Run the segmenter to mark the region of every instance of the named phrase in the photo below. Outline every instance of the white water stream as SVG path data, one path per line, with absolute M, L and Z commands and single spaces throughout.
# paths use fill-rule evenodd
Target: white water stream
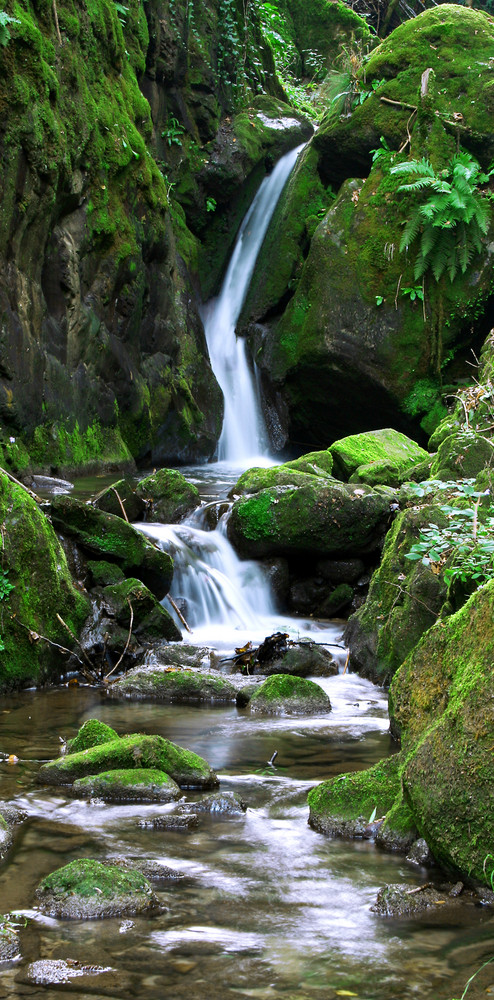
M 246 467 L 260 464 L 259 456 L 265 456 L 269 445 L 266 428 L 260 404 L 255 375 L 247 356 L 245 339 L 236 337 L 235 329 L 245 298 L 259 252 L 277 203 L 303 145 L 283 156 L 269 176 L 264 179 L 241 226 L 220 294 L 202 307 L 202 315 L 212 368 L 224 395 L 224 420 L 217 453 L 218 460 Z

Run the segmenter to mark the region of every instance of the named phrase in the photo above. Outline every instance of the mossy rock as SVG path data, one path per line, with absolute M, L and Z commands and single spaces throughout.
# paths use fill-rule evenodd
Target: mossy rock
M 120 479 L 104 490 L 93 499 L 92 503 L 96 508 L 125 519 L 124 510 L 129 522 L 142 521 L 146 510 L 146 503 L 137 495 L 135 482 L 130 479 Z
M 494 727 L 493 708 L 494 690 L 492 668 L 494 652 L 494 580 L 478 589 L 461 609 L 445 621 L 440 621 L 426 633 L 395 676 L 390 691 L 390 716 L 393 732 L 400 733 L 406 760 L 403 775 L 404 790 L 420 835 L 425 838 L 436 859 L 446 867 L 489 885 L 492 867 L 484 863 L 492 852 L 494 804 L 494 780 L 492 750 Z
M 309 792 L 308 799 L 310 809 L 309 824 L 315 829 L 329 836 L 363 836 L 370 824 L 372 817 L 382 818 L 392 807 L 401 789 L 401 773 L 403 766 L 403 761 L 400 755 L 395 755 L 363 771 L 339 775 L 321 783 Z
M 319 474 L 296 468 L 289 463 L 269 468 L 253 467 L 242 474 L 230 492 L 232 499 L 241 495 L 251 495 L 273 487 L 291 487 L 296 488 L 312 484 L 315 476 L 321 478 Z
M 485 467 L 491 467 L 494 461 L 494 445 L 486 437 L 471 430 L 462 430 L 445 438 L 439 445 L 437 454 L 431 468 L 430 478 L 448 481 L 466 478 L 475 478 Z
M 137 496 L 146 502 L 146 517 L 147 521 L 166 523 L 177 523 L 200 505 L 200 496 L 197 487 L 187 481 L 183 475 L 176 469 L 161 469 L 139 481 L 136 488 Z
M 40 910 L 47 915 L 64 919 L 93 919 L 97 918 L 135 915 L 146 912 L 156 907 L 158 901 L 152 890 L 150 883 L 140 872 L 90 859 L 75 860 L 45 877 L 36 889 L 36 897 Z
M 162 771 L 148 768 L 133 768 L 124 770 L 112 770 L 78 779 L 73 783 L 72 790 L 73 794 L 79 797 L 97 797 L 109 801 L 154 802 L 168 803 L 179 799 L 182 793 L 175 781 Z
M 262 490 L 253 496 L 236 500 L 228 524 L 228 537 L 242 554 L 258 557 L 296 553 L 336 556 L 340 554 L 353 555 L 371 551 L 377 547 L 389 517 L 389 500 L 364 485 L 359 487 L 341 483 L 336 480 L 311 477 L 311 482 L 300 487 L 280 486 Z
M 372 911 L 381 916 L 397 919 L 416 917 L 422 917 L 428 911 L 432 909 L 440 910 L 442 916 L 444 913 L 444 904 L 448 903 L 452 906 L 458 906 L 458 901 L 453 898 L 448 898 L 448 892 L 439 890 L 431 886 L 424 886 L 420 892 L 411 892 L 409 884 L 389 884 L 384 886 L 379 890 L 375 904 L 371 907 Z
M 407 469 L 418 463 L 429 459 L 428 453 L 414 441 L 402 433 L 389 428 L 352 435 L 334 442 L 329 448 L 334 464 L 334 475 L 344 481 L 367 482 L 371 485 L 382 483 L 397 485 L 401 477 L 406 474 Z M 372 474 L 372 466 L 376 466 L 374 478 Z
M 169 590 L 173 572 L 173 562 L 168 554 L 157 549 L 136 529 L 121 518 L 97 509 L 72 497 L 60 496 L 53 499 L 50 506 L 52 522 L 57 529 L 73 537 L 85 551 L 108 560 L 114 560 L 127 575 L 136 577 L 144 583 L 158 598 L 162 598 Z
M 197 670 L 179 669 L 168 667 L 155 667 L 151 666 L 138 668 L 127 673 L 112 686 L 112 694 L 125 696 L 134 699 L 155 700 L 167 702 L 186 703 L 206 702 L 211 703 L 225 703 L 234 702 L 236 698 L 236 688 L 226 679 L 217 674 L 207 674 Z
M 92 587 L 103 587 L 112 586 L 122 583 L 125 579 L 125 575 L 123 571 L 117 564 L 109 562 L 105 560 L 87 560 L 87 567 L 90 574 L 90 579 Z
M 49 520 L 25 490 L 11 482 L 4 473 L 0 471 L 0 519 L 3 539 L 0 584 L 2 616 L 0 627 L 0 689 L 18 688 L 30 683 L 37 683 L 48 677 L 55 679 L 66 669 L 58 653 L 43 640 L 32 642 L 30 632 L 50 639 L 66 647 L 72 642 L 57 615 L 62 617 L 74 634 L 78 637 L 91 609 L 88 594 L 74 586 L 63 549 Z
M 250 711 L 270 715 L 282 715 L 286 714 L 301 715 L 312 715 L 325 714 L 331 711 L 330 699 L 320 686 L 307 679 L 285 674 L 274 674 L 261 684 L 252 696 L 249 703 Z
M 133 633 L 142 641 L 147 642 L 158 640 L 178 641 L 182 638 L 181 633 L 170 614 L 160 603 L 151 591 L 139 580 L 130 578 L 112 586 L 105 587 L 101 594 L 101 601 L 107 613 L 112 616 L 119 625 L 129 627 L 131 613 Z
M 259 664 L 255 670 L 267 675 L 276 674 L 287 674 L 298 677 L 333 676 L 338 673 L 338 666 L 328 650 L 308 640 L 301 640 L 294 646 L 289 648 L 282 658 L 273 662 Z
M 419 540 L 421 529 L 433 521 L 439 525 L 446 524 L 446 517 L 429 498 L 423 506 L 417 505 L 399 512 L 387 534 L 380 564 L 373 574 L 365 603 L 350 617 L 344 633 L 345 641 L 350 646 L 350 661 L 354 669 L 380 683 L 390 679 L 423 635 L 435 622 L 447 598 L 447 589 L 442 574 L 437 574 L 420 560 L 412 561 L 407 558 L 413 544 Z
M 124 770 L 134 767 L 157 769 L 168 774 L 182 787 L 215 787 L 218 783 L 217 776 L 206 761 L 198 755 L 158 736 L 135 734 L 122 737 L 99 746 L 66 756 L 45 764 L 40 768 L 38 779 L 40 783 L 60 785 L 71 784 L 78 778 L 95 775 L 110 770 Z
M 67 742 L 67 749 L 69 753 L 76 753 L 80 751 L 112 741 L 118 738 L 118 734 L 114 729 L 102 722 L 96 719 L 88 719 L 82 726 L 75 737 Z

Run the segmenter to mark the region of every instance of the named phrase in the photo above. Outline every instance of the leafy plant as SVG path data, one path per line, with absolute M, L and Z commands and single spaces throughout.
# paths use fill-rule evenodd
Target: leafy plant
M 401 287 L 401 295 L 404 297 L 408 297 L 412 301 L 418 300 L 423 301 L 424 299 L 424 289 L 420 284 L 415 286 L 407 287 Z
M 427 197 L 415 205 L 404 230 L 400 244 L 401 253 L 419 239 L 419 245 L 415 261 L 414 274 L 416 280 L 422 278 L 429 269 L 437 282 L 445 271 L 453 282 L 459 270 L 465 273 L 475 252 L 481 252 L 482 238 L 487 233 L 489 218 L 488 208 L 478 189 L 479 184 L 486 183 L 490 175 L 482 172 L 479 164 L 468 152 L 462 151 L 453 156 L 447 168 L 437 173 L 427 159 L 406 161 L 392 166 L 390 173 L 396 176 L 413 175 L 415 179 L 399 186 L 398 191 L 417 194 L 426 193 Z
M 391 159 L 394 155 L 387 142 L 384 136 L 380 136 L 380 146 L 377 148 L 370 151 L 372 154 L 372 162 L 373 164 L 381 160 L 386 160 Z
M 20 24 L 21 22 L 16 18 L 9 15 L 4 11 L 0 9 L 0 47 L 5 47 L 8 43 L 11 37 L 9 26 L 13 24 Z
M 0 569 L 0 602 L 14 589 L 14 585 L 9 581 L 8 576 L 8 570 Z
M 182 137 L 185 130 L 175 117 L 171 117 L 167 122 L 166 128 L 161 133 L 161 138 L 165 140 L 168 146 L 176 145 L 181 146 L 182 144 Z
M 124 27 L 126 23 L 126 19 L 128 11 L 128 7 L 125 6 L 117 0 L 114 0 L 117 13 L 119 20 Z
M 216 210 L 217 204 L 216 200 L 212 197 L 207 197 L 206 200 L 206 212 L 213 212 Z
M 442 571 L 447 586 L 457 581 L 466 584 L 473 582 L 478 585 L 494 577 L 494 509 L 491 505 L 482 520 L 479 516 L 480 500 L 487 494 L 475 490 L 472 482 L 455 484 L 458 496 L 468 502 L 465 506 L 440 505 L 439 509 L 447 517 L 447 523 L 444 527 L 432 522 L 421 530 L 419 541 L 413 544 L 405 558 L 414 561 L 420 560 L 434 572 L 438 573 Z

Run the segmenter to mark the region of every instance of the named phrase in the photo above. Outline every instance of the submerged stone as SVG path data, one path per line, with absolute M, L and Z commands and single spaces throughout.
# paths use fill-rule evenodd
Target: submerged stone
M 98 797 L 108 801 L 155 802 L 170 802 L 178 799 L 181 795 L 180 788 L 170 776 L 162 771 L 156 769 L 135 767 L 130 769 L 108 771 L 78 779 L 73 783 L 72 790 L 75 795 L 83 797 Z
M 159 736 L 151 736 L 135 734 L 120 738 L 75 754 L 71 754 L 41 766 L 38 777 L 40 783 L 60 785 L 73 783 L 77 778 L 96 775 L 109 770 L 118 770 L 139 767 L 157 769 L 168 774 L 182 787 L 215 787 L 218 783 L 218 779 L 214 771 L 202 757 Z
M 375 904 L 370 908 L 376 913 L 382 916 L 396 918 L 420 915 L 432 908 L 441 908 L 447 903 L 454 905 L 454 897 L 449 897 L 448 892 L 442 892 L 428 885 L 423 887 L 413 888 L 406 884 L 391 884 L 383 887 L 379 890 Z
M 214 816 L 222 816 L 226 815 L 237 816 L 241 816 L 246 812 L 247 806 L 239 794 L 233 791 L 225 791 L 211 794 L 190 804 L 191 809 L 196 813 L 208 813 Z
M 331 711 L 330 699 L 320 686 L 307 679 L 284 674 L 275 674 L 262 683 L 252 696 L 249 703 L 251 711 L 266 714 L 281 714 L 310 715 L 325 714 Z
M 104 863 L 91 859 L 83 859 L 74 861 L 45 877 L 35 891 L 41 912 L 53 917 L 79 919 L 90 919 L 137 914 L 148 911 L 156 906 L 158 902 L 149 882 L 140 872 Z
M 149 666 L 135 669 L 127 673 L 112 686 L 111 693 L 115 695 L 123 694 L 129 697 L 170 702 L 208 702 L 212 703 L 233 702 L 236 698 L 236 689 L 228 680 L 217 674 L 205 673 L 196 670 L 178 669 L 167 666 Z

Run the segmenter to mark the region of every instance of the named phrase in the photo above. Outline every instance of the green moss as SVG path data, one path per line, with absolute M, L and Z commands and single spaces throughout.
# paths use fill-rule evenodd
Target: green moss
M 350 436 L 335 442 L 331 445 L 329 451 L 333 455 L 335 475 L 344 480 L 348 479 L 361 467 L 384 461 L 391 463 L 397 469 L 397 478 L 404 474 L 407 468 L 417 463 L 428 459 L 428 453 L 407 436 L 390 428 L 367 432 Z
M 251 710 L 256 711 L 279 714 L 284 712 L 307 713 L 325 713 L 331 710 L 330 699 L 319 685 L 308 679 L 288 674 L 274 674 L 265 680 L 252 696 L 249 703 Z
M 239 501 L 235 508 L 241 527 L 242 532 L 247 540 L 256 540 L 276 535 L 276 531 L 272 508 L 277 499 L 273 490 L 263 490 L 261 494 L 244 501 Z
M 174 523 L 200 505 L 200 498 L 198 488 L 187 481 L 179 471 L 174 469 L 160 469 L 139 482 L 136 491 L 137 495 L 149 502 L 147 519 L 167 523 Z
M 111 800 L 152 801 L 168 802 L 178 799 L 181 794 L 179 787 L 166 773 L 155 769 L 136 768 L 128 770 L 115 770 L 103 772 L 96 776 L 89 776 L 76 780 L 73 785 L 74 794 L 84 796 L 96 796 Z
M 32 439 L 26 443 L 30 458 L 29 465 L 34 469 L 45 469 L 50 466 L 56 468 L 65 476 L 76 470 L 80 473 L 103 467 L 133 465 L 133 459 L 117 428 L 105 427 L 97 421 L 83 430 L 75 420 L 74 425 L 58 423 L 36 426 Z
M 214 787 L 217 783 L 217 777 L 205 760 L 196 754 L 158 736 L 146 736 L 135 734 L 74 754 L 69 755 L 42 766 L 39 773 L 39 782 L 50 784 L 69 784 L 77 778 L 93 775 L 109 770 L 120 770 L 134 767 L 156 768 L 170 775 L 182 787 Z
M 45 877 L 40 884 L 38 891 L 42 893 L 48 892 L 59 896 L 63 896 L 72 893 L 84 899 L 93 897 L 102 896 L 107 899 L 111 898 L 115 895 L 138 892 L 150 892 L 151 888 L 149 882 L 140 872 L 118 866 L 104 864 L 92 859 L 80 859 L 71 862 L 67 865 Z
M 114 685 L 114 692 L 138 697 L 169 702 L 231 702 L 235 700 L 236 691 L 233 685 L 225 678 L 212 674 L 206 674 L 196 670 L 172 669 L 168 667 L 164 670 L 156 669 L 137 669 L 128 673 Z
M 69 740 L 67 746 L 70 753 L 75 753 L 99 745 L 104 744 L 119 737 L 116 731 L 104 723 L 96 719 L 89 719 L 83 725 L 73 739 Z
M 367 770 L 340 775 L 321 783 L 309 792 L 308 801 L 310 809 L 309 821 L 311 826 L 324 832 L 328 832 L 340 823 L 361 821 L 364 825 L 368 824 L 372 815 L 381 818 L 390 811 L 401 789 L 401 774 L 403 766 L 403 760 L 400 755 L 395 755 L 380 762 Z

